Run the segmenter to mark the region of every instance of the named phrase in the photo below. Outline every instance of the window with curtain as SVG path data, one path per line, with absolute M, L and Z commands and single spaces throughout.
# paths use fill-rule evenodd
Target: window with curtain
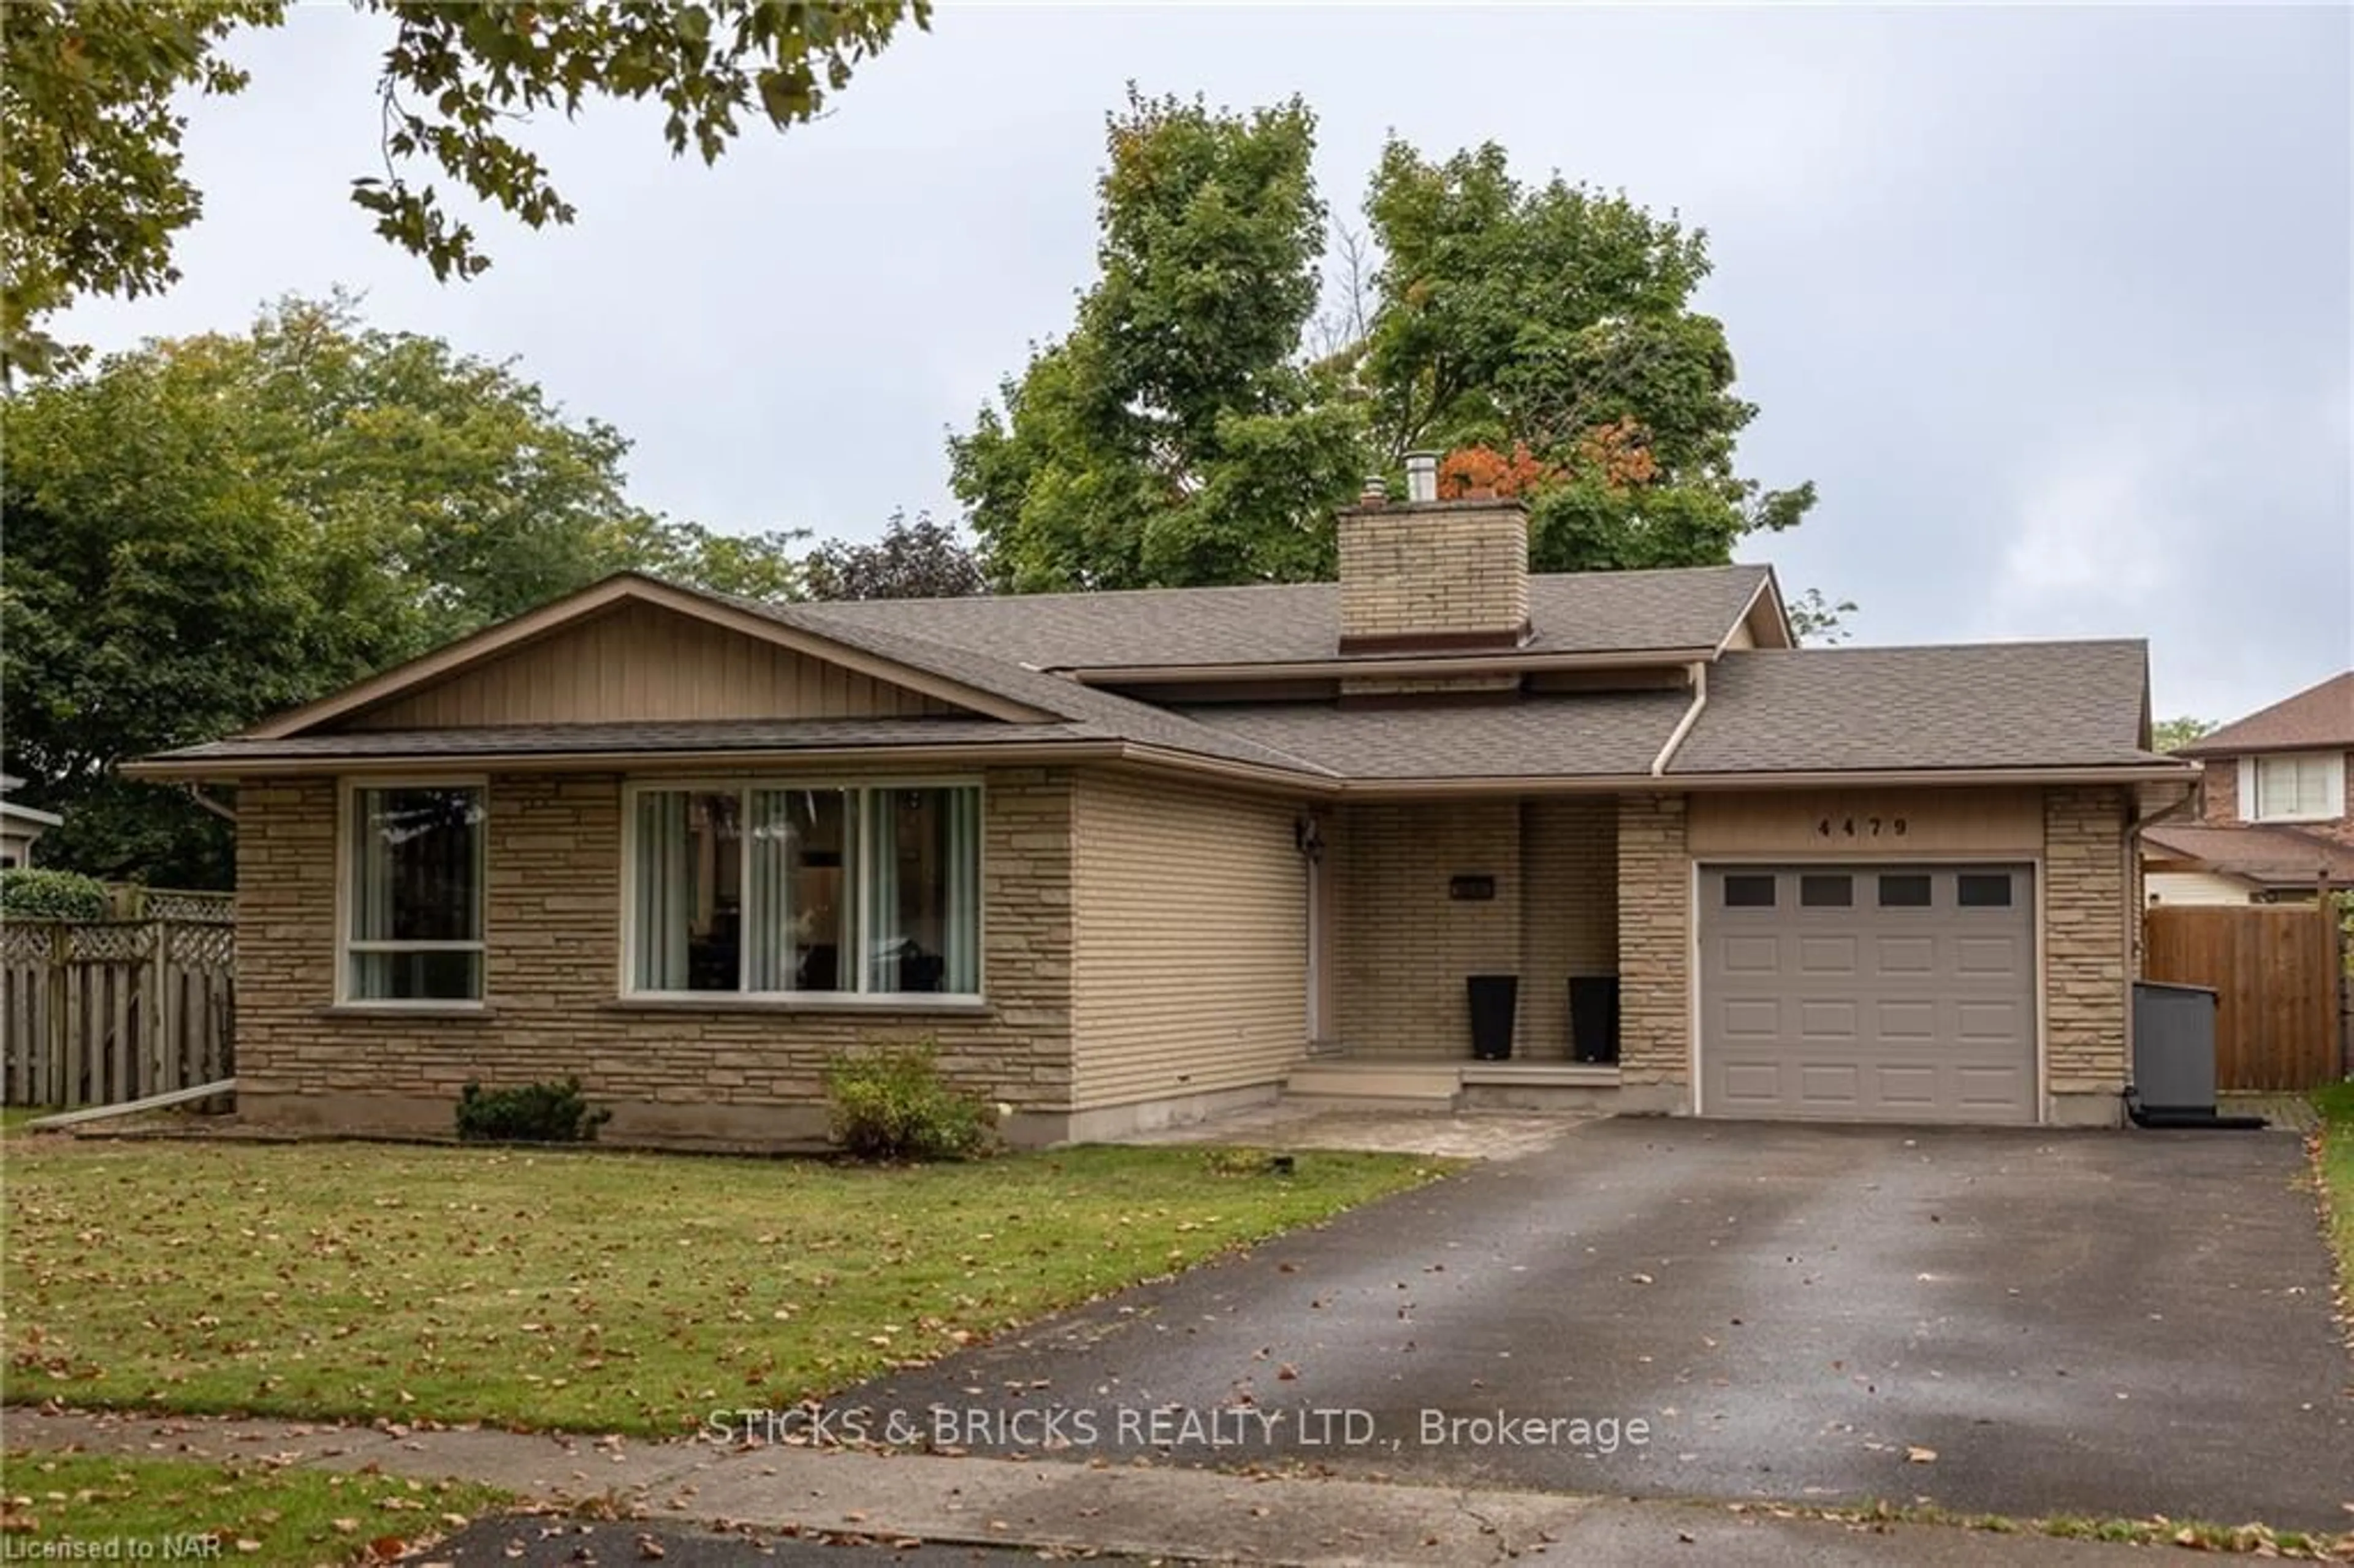
M 631 990 L 648 994 L 732 991 L 748 994 L 976 995 L 980 992 L 980 790 L 976 787 L 810 788 L 770 781 L 722 790 L 641 787 L 631 792 Z
M 2253 800 L 2250 819 L 2258 821 L 2283 820 L 2326 820 L 2343 814 L 2344 758 L 2340 753 L 2259 756 L 2253 760 Z
M 350 794 L 348 927 L 345 936 L 345 995 L 354 1001 L 474 1001 L 483 995 L 483 792 L 479 787 L 438 785 L 356 789 Z

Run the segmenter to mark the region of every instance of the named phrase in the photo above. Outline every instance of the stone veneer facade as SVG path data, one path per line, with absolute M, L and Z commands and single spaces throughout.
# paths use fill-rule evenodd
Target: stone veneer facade
M 2125 832 L 2127 805 L 2124 792 L 2114 788 L 2062 788 L 2046 791 L 2042 902 L 2047 1088 L 2055 1121 L 2114 1121 L 2127 1072 L 2127 1016 L 2139 908 L 2132 897 Z
M 447 1134 L 464 1082 L 514 1084 L 578 1074 L 591 1098 L 615 1111 L 608 1134 L 616 1139 L 766 1148 L 806 1144 L 824 1136 L 821 1069 L 829 1052 L 876 1038 L 935 1037 L 949 1078 L 1018 1110 L 1008 1135 L 1027 1142 L 1060 1137 L 1071 1101 L 1071 779 L 1056 769 L 990 769 L 984 782 L 984 1004 L 953 1009 L 620 1001 L 620 779 L 611 774 L 493 774 L 487 790 L 485 1006 L 433 1013 L 334 1006 L 337 785 L 328 778 L 247 782 L 239 799 L 239 1061 L 240 1115 L 252 1125 L 343 1131 Z

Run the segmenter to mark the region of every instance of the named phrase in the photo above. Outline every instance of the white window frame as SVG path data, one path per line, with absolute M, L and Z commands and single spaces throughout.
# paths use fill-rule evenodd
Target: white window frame
M 370 1011 L 402 1012 L 482 1011 L 487 1009 L 490 980 L 489 829 L 492 809 L 489 778 L 482 774 L 425 774 L 381 777 L 358 775 L 338 779 L 335 834 L 335 971 L 333 995 L 335 1007 Z M 475 892 L 479 938 L 464 941 L 355 940 L 351 937 L 353 862 L 358 850 L 356 800 L 362 791 L 472 789 L 482 799 L 476 843 Z M 374 952 L 469 951 L 480 956 L 481 991 L 472 998 L 370 998 L 353 995 L 351 955 Z
M 621 790 L 620 948 L 616 994 L 623 1001 L 686 1003 L 720 1007 L 754 1004 L 903 1010 L 977 1006 L 986 1001 L 988 946 L 987 794 L 984 779 L 977 775 L 863 778 L 741 775 L 673 779 L 655 776 L 626 779 Z M 796 789 L 855 793 L 967 789 L 977 791 L 981 830 L 975 845 L 975 945 L 980 989 L 972 991 L 755 991 L 745 988 L 751 944 L 738 942 L 737 988 L 731 991 L 642 990 L 636 985 L 637 798 L 646 792 L 735 793 L 748 821 L 748 794 L 760 789 Z M 853 976 L 863 984 L 871 939 L 868 898 L 873 839 L 862 806 L 853 833 L 853 864 L 844 867 L 854 879 L 853 930 L 844 942 L 854 961 Z M 739 886 L 749 886 L 751 834 L 741 834 Z
M 2333 821 L 2346 817 L 2346 753 L 2332 751 L 2273 752 L 2242 757 L 2239 762 L 2239 817 L 2251 823 Z M 2325 777 L 2323 808 L 2320 811 L 2267 811 L 2263 809 L 2262 775 L 2266 763 L 2288 763 L 2300 768 L 2319 765 Z

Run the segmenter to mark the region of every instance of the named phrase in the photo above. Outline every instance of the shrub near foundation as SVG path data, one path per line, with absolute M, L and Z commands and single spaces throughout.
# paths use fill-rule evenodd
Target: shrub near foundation
M 977 1097 L 954 1088 L 939 1074 L 935 1043 L 926 1040 L 876 1045 L 831 1055 L 824 1072 L 832 1139 L 852 1157 L 864 1160 L 898 1162 L 968 1159 L 988 1152 L 993 1144 L 994 1116 Z
M 463 1142 L 566 1143 L 593 1141 L 599 1127 L 610 1117 L 610 1110 L 591 1107 L 584 1097 L 578 1078 L 573 1077 L 560 1083 L 538 1082 L 514 1087 L 485 1090 L 478 1082 L 465 1084 L 455 1114 L 457 1137 Z

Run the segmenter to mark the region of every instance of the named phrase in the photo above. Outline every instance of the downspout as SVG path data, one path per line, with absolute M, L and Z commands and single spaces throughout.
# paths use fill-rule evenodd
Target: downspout
M 188 797 L 200 807 L 234 825 L 239 821 L 235 809 L 207 794 L 201 785 L 190 783 L 184 787 Z
M 1662 777 L 1676 754 L 1701 715 L 1707 700 L 1706 662 L 1696 662 L 1687 666 L 1691 681 L 1694 694 L 1691 702 L 1672 730 L 1649 770 L 1653 778 Z

